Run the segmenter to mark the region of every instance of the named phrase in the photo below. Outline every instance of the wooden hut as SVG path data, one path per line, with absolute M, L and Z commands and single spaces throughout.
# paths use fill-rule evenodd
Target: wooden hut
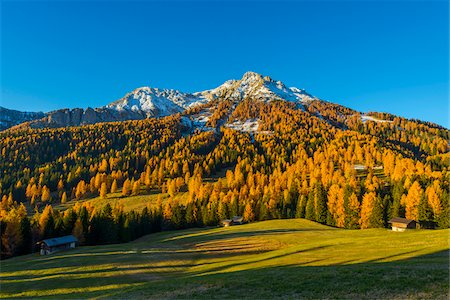
M 234 225 L 239 225 L 243 224 L 243 217 L 241 216 L 235 216 L 231 219 L 226 219 L 221 221 L 221 225 L 224 227 L 226 227 Z
M 224 219 L 226 220 L 222 220 L 221 223 L 223 227 L 228 227 L 232 225 L 232 220 L 228 219 Z
M 40 253 L 41 255 L 45 255 L 52 254 L 52 253 L 64 250 L 76 248 L 78 241 L 73 235 L 67 235 L 69 236 L 65 236 L 56 238 L 45 239 L 37 243 L 39 244 L 41 248 Z
M 243 224 L 243 217 L 241 216 L 234 216 L 232 219 L 233 226 L 234 225 L 239 225 Z
M 416 221 L 404 218 L 397 217 L 390 220 L 389 223 L 391 223 L 392 231 L 397 231 L 402 232 L 406 230 L 407 229 L 415 229 L 416 227 Z

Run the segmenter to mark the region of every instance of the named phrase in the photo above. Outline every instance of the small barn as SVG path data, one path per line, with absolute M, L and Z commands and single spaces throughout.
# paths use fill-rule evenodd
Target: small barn
M 391 223 L 392 231 L 397 231 L 402 232 L 406 230 L 407 229 L 416 229 L 416 222 L 413 220 L 408 219 L 404 218 L 397 217 L 390 220 L 389 223 Z
M 221 223 L 223 227 L 228 227 L 232 225 L 232 220 L 228 219 L 224 219 L 226 220 L 222 220 Z
M 235 216 L 231 219 L 226 219 L 221 221 L 221 225 L 224 227 L 228 227 L 234 225 L 239 225 L 243 224 L 243 217 L 239 216 Z
M 234 225 L 239 225 L 243 224 L 243 217 L 241 216 L 234 216 L 232 219 L 233 226 Z
M 76 247 L 78 243 L 78 240 L 72 235 L 67 235 L 69 236 L 65 236 L 56 238 L 45 239 L 37 243 L 40 245 L 40 254 L 43 255 L 47 255 L 56 252 L 69 249 L 72 249 Z

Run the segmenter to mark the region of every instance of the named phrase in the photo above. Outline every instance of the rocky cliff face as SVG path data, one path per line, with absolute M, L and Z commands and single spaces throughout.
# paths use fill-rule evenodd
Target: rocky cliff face
M 29 126 L 33 128 L 56 127 L 76 126 L 92 124 L 103 122 L 108 122 L 128 120 L 137 120 L 146 118 L 145 115 L 138 111 L 127 111 L 129 110 L 118 111 L 106 108 L 90 108 L 84 109 L 76 108 L 74 109 L 63 109 L 50 112 L 43 118 L 29 122 Z

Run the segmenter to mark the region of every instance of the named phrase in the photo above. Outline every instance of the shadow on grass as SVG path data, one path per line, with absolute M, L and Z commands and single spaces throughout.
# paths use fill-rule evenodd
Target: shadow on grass
M 203 273 L 191 274 L 192 278 L 186 278 L 184 282 L 177 280 L 178 287 L 175 283 L 157 283 L 145 285 L 136 289 L 136 293 L 143 292 L 147 297 L 162 298 L 231 299 L 258 299 L 289 298 L 296 299 L 300 298 L 315 299 L 321 298 L 354 299 L 403 299 L 407 298 L 444 299 L 449 299 L 449 250 L 439 252 L 391 262 L 376 262 L 319 266 L 292 265 L 288 266 L 265 267 L 207 275 Z M 205 286 L 213 287 L 202 291 L 197 291 L 192 287 Z M 193 292 L 186 294 L 186 290 Z
M 285 234 L 290 233 L 294 234 L 300 232 L 310 232 L 314 231 L 318 232 L 323 231 L 330 231 L 337 230 L 334 228 L 306 228 L 296 229 L 289 228 L 285 229 L 278 229 L 256 230 L 249 230 L 211 231 L 198 230 L 187 233 L 175 234 L 173 236 L 166 238 L 162 240 L 163 243 L 168 242 L 181 241 L 187 243 L 195 241 L 199 239 L 203 241 L 205 237 L 211 237 L 211 239 L 230 239 L 236 237 L 249 237 L 271 235 Z
M 20 282 L 22 276 L 12 276 L 2 277 L 3 280 L 16 278 L 17 282 L 2 283 L 2 298 L 54 298 L 68 297 L 83 298 L 92 297 L 107 298 L 111 297 L 126 298 L 194 298 L 207 299 L 242 298 L 246 299 L 291 298 L 410 298 L 448 299 L 449 279 L 449 251 L 447 250 L 411 258 L 388 262 L 369 262 L 353 264 L 349 261 L 327 266 L 309 266 L 308 264 L 320 261 L 316 259 L 286 266 L 277 266 L 259 267 L 256 263 L 299 253 L 316 251 L 318 247 L 332 252 L 332 246 L 323 246 L 276 254 L 254 260 L 238 261 L 206 270 L 193 271 L 192 267 L 203 266 L 207 264 L 182 263 L 171 266 L 132 266 L 102 268 L 95 270 L 59 272 L 48 274 L 32 282 Z M 84 275 L 88 278 L 63 278 L 71 275 Z M 174 266 L 174 270 L 158 272 L 158 268 L 169 268 Z M 243 270 L 231 271 L 226 269 L 242 267 Z M 398 255 L 407 255 L 413 252 L 402 252 Z M 48 286 L 57 287 L 49 290 Z M 390 256 L 379 259 L 394 258 Z M 131 274 L 125 273 L 131 270 Z

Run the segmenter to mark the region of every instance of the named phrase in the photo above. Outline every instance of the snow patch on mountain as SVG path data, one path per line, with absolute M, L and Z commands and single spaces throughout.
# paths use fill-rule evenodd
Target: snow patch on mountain
M 137 112 L 141 112 L 148 117 L 161 116 L 165 116 L 181 112 L 188 108 L 207 102 L 208 100 L 200 95 L 195 95 L 181 92 L 177 90 L 152 88 L 148 87 L 141 87 L 126 95 L 122 98 L 106 106 L 106 108 L 113 109 L 120 111 L 125 110 L 129 110 Z
M 376 118 L 368 115 L 361 115 L 361 118 L 362 122 L 372 121 L 380 123 L 392 123 L 392 121 L 379 119 Z
M 208 107 L 195 114 L 191 115 L 190 118 L 192 120 L 192 124 L 195 130 L 196 129 L 197 129 L 201 131 L 211 131 L 215 129 L 206 125 L 213 113 L 210 107 Z
M 224 125 L 226 127 L 235 130 L 249 133 L 252 137 L 252 142 L 253 140 L 253 134 L 260 134 L 273 135 L 273 131 L 264 131 L 260 130 L 260 125 L 261 121 L 258 117 L 253 119 L 248 119 L 244 121 L 237 120 L 231 123 L 228 123 Z
M 246 132 L 257 132 L 259 128 L 259 119 L 247 119 L 249 120 L 241 121 L 235 121 L 232 123 L 226 124 L 225 127 L 236 130 Z

